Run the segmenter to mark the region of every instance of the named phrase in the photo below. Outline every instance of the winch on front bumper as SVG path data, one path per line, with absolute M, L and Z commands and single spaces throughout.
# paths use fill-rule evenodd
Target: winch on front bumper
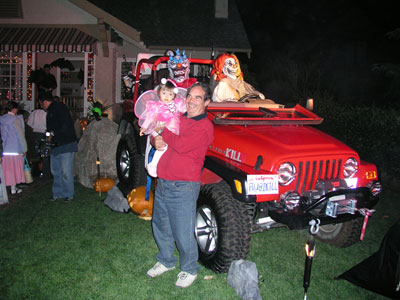
M 343 181 L 337 188 L 333 187 L 330 182 L 322 181 L 316 184 L 316 189 L 311 191 L 306 191 L 301 195 L 295 192 L 288 192 L 281 196 L 280 205 L 269 207 L 269 216 L 275 221 L 279 223 L 284 224 L 291 229 L 303 229 L 308 227 L 310 220 L 319 219 L 321 225 L 336 223 L 341 223 L 355 218 L 361 216 L 360 209 L 370 209 L 375 206 L 378 200 L 378 196 L 381 191 L 381 184 L 376 181 L 370 183 L 369 186 L 356 188 L 348 188 Z

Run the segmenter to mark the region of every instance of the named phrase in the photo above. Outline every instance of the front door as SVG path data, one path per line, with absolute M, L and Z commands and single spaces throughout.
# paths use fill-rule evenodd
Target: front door
M 79 117 L 83 114 L 84 100 L 84 66 L 85 62 L 84 57 L 66 57 L 65 59 L 70 62 L 63 68 L 58 68 L 58 80 L 59 84 L 57 88 L 57 94 L 62 102 L 67 105 L 71 112 L 74 117 Z
M 69 68 L 58 69 L 58 82 L 60 83 L 57 90 L 57 94 L 60 98 L 61 101 L 69 107 L 72 113 L 75 118 L 86 117 L 91 111 L 92 107 L 91 103 L 95 100 L 95 57 L 93 53 L 86 53 L 80 57 L 65 57 L 71 64 L 68 63 Z

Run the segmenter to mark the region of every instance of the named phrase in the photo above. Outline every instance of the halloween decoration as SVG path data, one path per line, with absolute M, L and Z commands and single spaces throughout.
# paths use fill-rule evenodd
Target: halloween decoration
M 117 178 L 116 161 L 116 157 L 117 147 L 120 137 L 118 134 L 118 124 L 107 118 L 103 118 L 99 121 L 94 121 L 86 124 L 85 130 L 81 131 L 79 127 L 80 122 L 77 119 L 76 130 L 77 132 L 81 132 L 79 140 L 78 151 L 75 155 L 74 162 L 74 174 L 77 181 L 84 186 L 89 188 L 93 188 L 93 184 L 98 175 L 96 161 L 98 155 L 101 159 L 101 176 L 104 177 Z
M 105 106 L 104 106 L 102 102 L 98 99 L 96 97 L 96 100 L 92 101 L 90 101 L 92 107 L 91 109 L 85 117 L 81 117 L 75 126 L 76 133 L 78 137 L 82 136 L 83 133 L 86 129 L 90 122 L 94 120 L 99 121 L 103 118 L 101 117 L 107 118 L 108 116 L 109 115 L 105 112 L 113 105 Z
M 214 102 L 231 101 L 239 101 L 243 97 L 251 94 L 253 98 L 265 99 L 265 96 L 251 85 L 243 80 L 243 75 L 237 57 L 233 54 L 221 53 L 214 62 L 213 67 L 212 75 L 217 84 L 214 90 L 212 99 Z
M 75 68 L 71 61 L 68 60 L 64 58 L 59 58 L 57 59 L 51 63 L 50 64 L 51 67 L 59 67 L 61 69 L 70 69 L 68 70 L 73 71 Z
M 305 264 L 303 281 L 304 293 L 304 300 L 307 300 L 307 291 L 310 285 L 312 261 L 315 255 L 315 240 L 311 237 L 307 242 L 305 245 L 305 251 L 306 255 L 305 260 Z
M 96 160 L 97 172 L 97 178 L 99 186 L 100 187 L 100 160 L 98 155 Z M 102 188 L 98 188 L 99 196 L 101 196 L 101 189 Z
M 400 299 L 400 217 L 387 232 L 382 240 L 379 250 L 339 276 L 335 279 L 344 279 L 360 287 L 392 299 Z
M 100 197 L 102 192 L 107 192 L 113 187 L 115 183 L 113 179 L 109 178 L 101 178 L 100 171 L 100 160 L 98 155 L 96 160 L 97 172 L 97 177 L 93 185 L 95 191 L 99 193 L 99 195 Z
M 129 205 L 134 212 L 138 214 L 140 219 L 147 220 L 151 220 L 152 218 L 153 204 L 154 196 L 152 191 L 150 191 L 150 196 L 148 202 L 145 198 L 146 190 L 146 186 L 139 186 L 131 191 L 127 196 L 128 201 Z
M 95 191 L 100 193 L 103 192 L 108 192 L 115 184 L 115 183 L 114 179 L 106 177 L 99 177 L 101 178 L 96 178 L 96 179 L 93 185 Z
M 184 49 L 181 54 L 179 49 L 177 49 L 175 55 L 172 51 L 168 51 L 167 54 L 169 56 L 168 65 L 169 74 L 170 78 L 176 83 L 177 87 L 184 88 L 186 89 L 196 82 L 196 78 L 189 78 L 190 68 L 190 62 L 185 53 Z
M 41 68 L 37 70 L 32 70 L 28 79 L 28 82 L 32 83 L 39 84 L 44 81 L 45 75 L 44 70 Z
M 101 117 L 108 117 L 108 114 L 104 112 L 109 109 L 112 105 L 106 106 L 104 106 L 100 100 L 96 99 L 95 101 L 91 102 L 91 103 L 93 107 L 91 112 L 91 116 L 95 118 L 97 121 L 101 120 Z

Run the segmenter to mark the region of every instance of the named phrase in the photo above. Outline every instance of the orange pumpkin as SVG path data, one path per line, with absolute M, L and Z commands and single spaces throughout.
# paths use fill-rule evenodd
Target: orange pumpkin
M 150 194 L 149 199 L 147 202 L 145 199 L 146 190 L 146 186 L 139 186 L 131 191 L 127 196 L 127 198 L 129 205 L 133 211 L 139 215 L 139 218 L 146 220 L 151 220 L 152 218 L 153 204 L 154 196 L 152 191 L 150 191 Z
M 101 177 L 99 180 L 97 177 L 93 185 L 93 186 L 96 192 L 108 192 L 115 184 L 115 183 L 114 179 L 105 177 Z

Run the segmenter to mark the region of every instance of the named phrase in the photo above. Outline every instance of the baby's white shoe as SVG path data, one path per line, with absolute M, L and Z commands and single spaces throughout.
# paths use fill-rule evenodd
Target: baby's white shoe
M 149 175 L 152 177 L 156 178 L 157 176 L 157 164 L 155 163 L 150 162 L 149 164 L 148 162 L 147 168 L 146 168 Z

